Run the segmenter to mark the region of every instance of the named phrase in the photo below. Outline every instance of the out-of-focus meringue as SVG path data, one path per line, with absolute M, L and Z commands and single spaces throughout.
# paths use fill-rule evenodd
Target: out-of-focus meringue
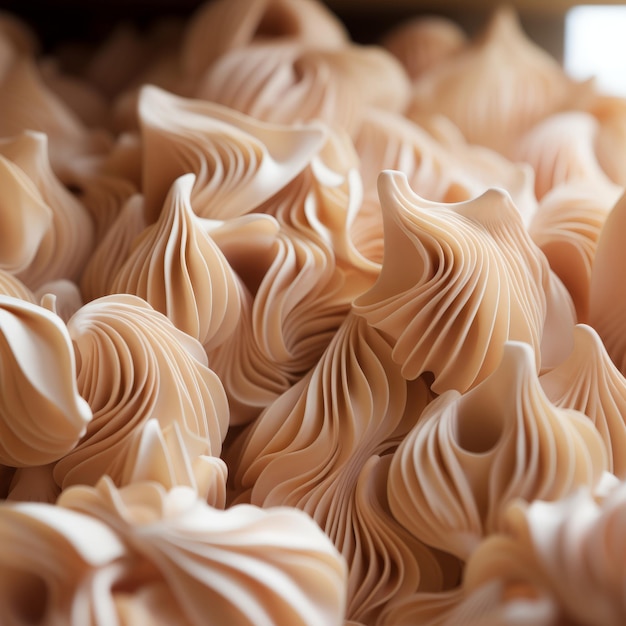
M 502 7 L 495 12 L 485 32 L 464 49 L 463 54 L 455 55 L 415 82 L 412 99 L 408 115 L 417 119 L 422 115 L 436 113 L 445 115 L 458 125 L 469 142 L 485 145 L 506 154 L 521 134 L 546 116 L 567 107 L 572 108 L 579 99 L 583 105 L 586 94 L 591 98 L 591 85 L 574 83 L 564 72 L 557 61 L 527 38 L 520 27 L 517 17 L 510 7 Z
M 140 296 L 170 319 L 176 327 L 199 340 L 209 350 L 226 341 L 237 325 L 240 313 L 240 287 L 236 276 L 219 248 L 203 228 L 191 205 L 191 198 L 195 175 L 189 174 L 179 178 L 174 182 L 156 222 L 145 229 L 134 241 L 127 259 L 116 273 L 111 285 L 112 293 L 130 293 Z
M 626 292 L 622 289 L 623 279 L 624 256 L 626 252 L 622 236 L 626 229 L 626 194 L 623 194 L 609 214 L 600 233 L 592 266 L 589 294 L 589 323 L 598 333 L 602 339 L 611 358 L 621 372 L 626 375 Z
M 109 135 L 100 131 L 90 131 L 86 129 L 76 115 L 65 106 L 43 83 L 32 60 L 24 57 L 16 60 L 0 85 L 0 104 L 3 114 L 0 118 L 0 136 L 8 137 L 18 135 L 27 130 L 37 131 L 48 135 L 50 162 L 56 175 L 64 182 L 74 166 L 74 162 L 89 154 L 102 153 L 110 147 L 111 139 Z
M 351 314 L 339 329 L 319 363 L 310 374 L 277 399 L 251 426 L 234 448 L 232 465 L 235 469 L 234 487 L 253 503 L 265 506 L 290 505 L 303 509 L 316 520 L 346 558 L 350 568 L 349 591 L 349 617 L 374 617 L 393 593 L 402 595 L 413 592 L 420 584 L 428 588 L 441 586 L 442 575 L 432 554 L 417 542 L 411 541 L 389 515 L 382 483 L 387 472 L 387 460 L 371 459 L 394 448 L 432 397 L 424 380 L 406 383 L 391 356 L 391 348 L 384 339 L 361 318 Z
M 592 266 L 598 239 L 607 216 L 621 194 L 620 187 L 599 187 L 593 184 L 577 183 L 565 183 L 554 188 L 543 197 L 529 227 L 529 231 L 534 241 L 546 256 L 552 270 L 559 276 L 572 298 L 576 311 L 577 322 L 588 323 L 589 294 Z
M 0 295 L 10 296 L 36 304 L 38 300 L 29 288 L 25 285 L 14 275 L 4 270 L 0 269 Z
M 167 492 L 159 483 L 135 483 L 118 491 L 106 477 L 95 488 L 74 487 L 63 492 L 58 505 L 94 517 L 114 529 L 153 574 L 135 582 L 135 588 L 148 588 L 162 581 L 166 583 L 180 616 L 176 623 L 197 625 L 246 624 L 287 624 L 314 626 L 340 626 L 344 618 L 346 573 L 345 564 L 328 539 L 311 519 L 300 511 L 284 508 L 264 510 L 247 505 L 236 506 L 224 511 L 208 507 L 189 487 L 177 487 Z
M 600 193 L 611 191 L 618 188 L 610 179 L 601 167 L 595 152 L 595 145 L 600 125 L 591 114 L 581 111 L 568 111 L 554 114 L 534 126 L 519 139 L 512 158 L 529 163 L 535 171 L 535 189 L 538 199 L 542 198 L 552 189 L 564 183 L 581 183 L 596 187 Z
M 248 45 L 256 40 L 293 40 L 312 47 L 336 48 L 348 44 L 348 34 L 343 25 L 323 4 L 309 0 L 219 0 L 204 5 L 189 22 L 181 48 L 181 64 L 187 80 L 191 83 L 197 81 L 205 70 L 230 50 Z
M 88 404 L 79 394 L 76 381 L 76 365 L 70 337 L 64 324 L 59 317 L 43 308 L 9 296 L 0 296 L 0 366 L 2 392 L 0 398 L 0 463 L 16 467 L 40 465 L 54 461 L 73 449 L 84 433 L 92 415 Z
M 529 505 L 514 505 L 508 513 L 508 533 L 488 538 L 474 554 L 467 565 L 464 582 L 465 594 L 469 598 L 491 587 L 500 607 L 514 608 L 515 600 L 532 604 L 539 598 L 552 609 L 547 614 L 552 618 L 541 623 L 555 624 L 570 623 L 589 625 L 600 624 L 614 626 L 622 625 L 626 611 L 623 590 L 625 574 L 622 556 L 624 549 L 624 536 L 621 531 L 626 505 L 626 491 L 623 482 L 599 502 L 589 489 L 581 489 L 567 498 L 554 502 L 534 502 Z
M 284 124 L 300 123 L 318 119 L 335 129 L 342 128 L 352 134 L 358 126 L 363 111 L 371 105 L 397 112 L 404 112 L 409 99 L 409 81 L 400 63 L 382 48 L 350 46 L 338 49 L 313 49 L 301 43 L 262 43 L 234 50 L 224 55 L 208 69 L 199 82 L 194 93 L 197 97 L 223 104 L 265 121 Z M 386 89 L 380 89 L 380 84 L 384 81 Z
M 57 314 L 63 321 L 67 322 L 75 312 L 83 306 L 83 300 L 79 288 L 74 282 L 64 279 L 48 282 L 41 286 L 35 295 L 39 301 L 40 305 Z
M 467 559 L 485 535 L 501 529 L 505 509 L 515 498 L 553 500 L 567 496 L 581 485 L 595 486 L 607 465 L 607 454 L 599 434 L 587 416 L 574 410 L 557 408 L 547 398 L 538 380 L 531 347 L 521 342 L 507 342 L 500 365 L 487 379 L 465 394 L 449 390 L 426 408 L 417 424 L 395 452 L 389 475 L 389 504 L 395 517 L 419 539 L 430 545 Z
M 77 374 L 78 388 L 93 410 L 94 416 L 80 444 L 56 464 L 54 476 L 62 487 L 76 483 L 95 484 L 102 475 L 108 474 L 118 483 L 139 460 L 129 457 L 130 450 L 138 448 L 133 442 L 149 419 L 157 419 L 162 429 L 177 421 L 182 430 L 187 430 L 203 439 L 206 446 L 205 454 L 219 455 L 228 420 L 228 408 L 223 388 L 218 378 L 207 366 L 206 354 L 198 341 L 175 328 L 167 318 L 136 296 L 120 294 L 99 299 L 86 304 L 69 320 L 68 327 L 75 349 L 78 363 Z
M 42 198 L 51 211 L 51 222 L 38 247 L 36 255 L 26 268 L 19 273 L 20 278 L 32 289 L 36 289 L 46 282 L 59 279 L 77 280 L 91 250 L 93 242 L 93 224 L 90 216 L 83 206 L 64 188 L 51 169 L 48 157 L 48 143 L 46 135 L 37 132 L 26 132 L 14 138 L 0 141 L 0 154 L 9 159 L 16 165 L 33 181 L 40 193 Z
M 506 192 L 494 189 L 471 201 L 447 205 L 423 200 L 412 191 L 404 173 L 387 171 L 379 176 L 379 190 L 385 228 L 385 256 L 380 277 L 372 289 L 355 300 L 355 309 L 394 343 L 393 357 L 407 378 L 415 378 L 425 372 L 434 372 L 433 390 L 438 393 L 448 389 L 465 391 L 485 378 L 498 365 L 505 340 L 524 340 L 533 347 L 537 369 L 542 365 L 543 329 L 548 320 L 553 332 L 545 333 L 550 343 L 544 347 L 551 364 L 570 353 L 572 328 L 575 322 L 571 299 L 524 228 L 520 215 Z
M 177 97 L 155 87 L 148 87 L 141 89 L 139 104 L 143 149 L 143 184 L 148 222 L 155 222 L 170 187 L 176 178 L 187 173 L 196 173 L 196 182 L 192 195 L 192 205 L 195 212 L 202 217 L 214 219 L 230 218 L 250 212 L 278 191 L 301 171 L 324 142 L 325 132 L 320 126 L 297 127 L 279 126 L 266 124 L 216 104 Z
M 619 97 L 598 95 L 594 100 L 589 109 L 592 114 L 598 119 L 600 125 L 595 138 L 595 148 L 598 161 L 603 169 L 613 182 L 621 186 L 626 186 L 626 167 L 622 158 L 626 145 L 626 99 Z
M 584 325 L 577 325 L 574 332 L 574 348 L 570 356 L 561 364 L 540 378 L 541 384 L 550 400 L 559 407 L 578 410 L 587 415 L 594 424 L 601 435 L 608 453 L 609 465 L 607 469 L 623 480 L 626 476 L 626 380 L 612 362 L 599 336 L 591 327 Z
M 424 16 L 411 19 L 402 23 L 386 35 L 383 41 L 383 46 L 398 58 L 413 81 L 463 49 L 467 42 L 467 37 L 462 29 L 456 23 L 449 19 L 441 16 Z
M 0 602 L 3 608 L 3 622 L 23 626 L 34 623 L 49 624 L 65 624 L 69 626 L 97 626 L 116 623 L 110 600 L 111 587 L 123 564 L 126 551 L 122 542 L 106 525 L 92 517 L 56 506 L 38 503 L 3 503 L 0 507 L 0 541 L 3 546 L 0 557 Z

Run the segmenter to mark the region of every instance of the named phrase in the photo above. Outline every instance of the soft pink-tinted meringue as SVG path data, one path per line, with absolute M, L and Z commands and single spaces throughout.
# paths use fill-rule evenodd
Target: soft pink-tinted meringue
M 0 296 L 0 373 L 2 393 L 0 399 L 0 463 L 16 467 L 39 465 L 54 461 L 73 449 L 84 433 L 92 415 L 89 405 L 79 394 L 76 381 L 76 365 L 70 337 L 64 324 L 59 317 L 43 308 L 9 296 Z
M 595 147 L 599 130 L 599 123 L 590 113 L 579 111 L 568 111 L 554 114 L 533 126 L 518 141 L 513 151 L 513 159 L 531 164 L 535 172 L 535 189 L 538 199 L 542 198 L 552 189 L 564 183 L 581 183 L 597 188 L 600 193 L 610 192 L 618 188 L 605 173 L 598 160 Z
M 377 457 L 394 449 L 432 396 L 423 380 L 407 383 L 391 358 L 391 346 L 361 318 L 351 314 L 338 331 L 319 363 L 307 377 L 292 387 L 269 406 L 250 427 L 231 452 L 235 489 L 244 492 L 239 498 L 249 498 L 252 503 L 265 506 L 289 505 L 304 509 L 319 523 L 348 561 L 350 571 L 348 616 L 355 619 L 373 620 L 393 596 L 410 594 L 420 586 L 430 589 L 441 587 L 443 577 L 434 555 L 409 537 L 390 517 L 384 487 L 389 460 Z
M 609 186 L 599 187 L 592 183 L 573 182 L 559 185 L 546 194 L 542 199 L 529 227 L 529 231 L 534 241 L 546 256 L 552 270 L 559 276 L 572 298 L 576 311 L 576 316 L 579 323 L 588 323 L 589 294 L 591 275 L 591 270 L 599 236 L 608 214 L 615 204 L 621 194 L 621 188 Z
M 191 173 L 197 174 L 192 197 L 192 205 L 196 213 L 204 218 L 223 219 L 237 216 L 250 212 L 278 191 L 299 173 L 319 149 L 325 139 L 325 132 L 320 126 L 292 127 L 266 124 L 216 104 L 177 97 L 155 87 L 144 87 L 140 93 L 139 108 L 142 135 L 143 157 L 143 189 L 146 201 L 146 210 L 149 223 L 156 220 L 171 184 L 182 174 Z
M 138 450 L 137 439 L 148 420 L 156 419 L 163 430 L 176 422 L 182 431 L 187 430 L 204 441 L 204 454 L 219 455 L 228 420 L 228 408 L 223 388 L 218 378 L 207 366 L 206 354 L 198 341 L 175 328 L 169 320 L 138 297 L 120 294 L 99 299 L 86 304 L 68 321 L 68 328 L 78 359 L 77 378 L 78 388 L 93 410 L 94 417 L 79 445 L 56 464 L 54 476 L 62 487 L 76 483 L 95 484 L 102 475 L 107 474 L 120 484 L 123 477 L 132 475 L 132 467 L 140 461 L 130 455 L 131 450 Z
M 626 250 L 623 241 L 623 234 L 626 230 L 626 193 L 617 202 L 609 214 L 600 233 L 592 266 L 589 294 L 589 324 L 594 327 L 602 339 L 611 358 L 621 372 L 626 375 L 626 293 L 623 289 L 623 272 Z
M 51 169 L 48 157 L 48 143 L 46 135 L 36 132 L 26 132 L 14 138 L 0 140 L 0 154 L 9 159 L 22 170 L 36 186 L 51 213 L 51 222 L 40 242 L 35 256 L 26 268 L 19 273 L 20 278 L 32 289 L 37 289 L 47 282 L 60 279 L 77 280 L 93 245 L 93 224 L 90 216 L 82 204 L 73 197 L 60 182 Z
M 527 343 L 507 342 L 499 367 L 480 384 L 464 394 L 453 391 L 446 392 L 426 408 L 417 424 L 395 452 L 389 476 L 389 503 L 394 516 L 419 539 L 427 544 L 467 559 L 485 536 L 502 528 L 504 511 L 515 498 L 555 500 L 567 496 L 582 484 L 594 487 L 607 467 L 607 454 L 600 436 L 593 424 L 585 415 L 574 410 L 558 408 L 546 397 L 537 377 L 532 349 Z
M 65 624 L 69 626 L 101 626 L 117 622 L 111 605 L 112 585 L 123 566 L 126 550 L 122 542 L 110 528 L 92 517 L 56 506 L 38 503 L 3 503 L 0 507 L 0 541 L 3 546 L 0 557 L 0 602 L 3 608 L 3 622 L 17 626 L 26 626 L 30 624 Z
M 321 120 L 333 128 L 354 132 L 358 126 L 363 111 L 370 106 L 403 113 L 409 100 L 409 81 L 401 65 L 392 55 L 381 48 L 352 45 L 337 49 L 312 48 L 304 44 L 288 42 L 270 43 L 257 44 L 234 50 L 224 55 L 205 72 L 194 93 L 197 97 L 223 104 L 265 121 L 284 124 L 290 124 Z M 381 82 L 385 82 L 385 89 L 380 89 Z
M 584 84 L 577 84 L 566 75 L 556 60 L 525 36 L 512 9 L 505 7 L 496 11 L 484 33 L 464 49 L 462 54 L 455 55 L 415 82 L 412 100 L 408 113 L 410 118 L 433 113 L 445 115 L 458 125 L 469 142 L 482 144 L 507 154 L 517 138 L 529 128 L 550 114 L 563 109 L 575 107 L 579 101 L 581 106 L 591 95 L 591 86 Z
M 575 322 L 572 300 L 524 228 L 520 215 L 506 192 L 494 189 L 471 201 L 449 204 L 429 202 L 412 192 L 404 173 L 386 171 L 379 177 L 379 191 L 385 228 L 385 257 L 379 279 L 369 291 L 355 300 L 355 310 L 392 341 L 394 360 L 401 365 L 404 377 L 415 378 L 425 372 L 434 372 L 433 390 L 439 393 L 448 389 L 464 391 L 481 381 L 497 367 L 506 340 L 526 341 L 533 347 L 537 369 L 555 364 L 570 352 L 572 328 Z M 551 332 L 543 333 L 546 324 Z
M 613 182 L 621 186 L 626 186 L 626 166 L 621 158 L 626 148 L 626 101 L 623 97 L 605 96 L 600 95 L 594 99 L 589 109 L 592 114 L 598 119 L 600 125 L 595 138 L 595 148 L 598 161 L 603 169 Z
M 238 325 L 241 303 L 239 281 L 219 248 L 202 226 L 201 221 L 193 212 L 191 199 L 195 178 L 194 174 L 186 174 L 174 182 L 156 222 L 145 229 L 133 242 L 126 260 L 116 273 L 111 284 L 111 293 L 130 293 L 140 296 L 170 319 L 176 327 L 199 340 L 209 350 L 226 341 Z
M 454 55 L 461 52 L 467 43 L 467 37 L 462 29 L 453 21 L 445 17 L 432 15 L 418 17 L 405 21 L 388 33 L 383 40 L 383 46 L 399 59 L 413 81 Z
M 345 564 L 328 539 L 311 519 L 302 512 L 284 507 L 266 510 L 246 505 L 235 506 L 225 511 L 212 508 L 198 498 L 194 490 L 187 487 L 176 487 L 168 491 L 157 483 L 136 483 L 118 491 L 106 477 L 95 488 L 77 487 L 64 491 L 59 500 L 59 505 L 93 517 L 116 531 L 140 563 L 137 574 L 143 569 L 151 574 L 135 581 L 130 576 L 128 582 L 139 592 L 138 601 L 155 586 L 157 591 L 166 584 L 170 601 L 176 605 L 178 616 L 174 624 L 206 625 L 239 624 L 288 624 L 312 626 L 340 626 L 344 618 L 346 573 Z
M 181 64 L 187 79 L 192 83 L 198 80 L 204 71 L 230 50 L 242 47 L 259 40 L 294 40 L 308 46 L 330 48 L 342 47 L 348 43 L 348 33 L 343 25 L 323 4 L 309 0 L 218 0 L 204 5 L 189 22 L 181 48 Z
M 599 336 L 590 326 L 578 325 L 574 331 L 574 348 L 570 356 L 560 365 L 540 377 L 540 382 L 550 400 L 559 407 L 578 410 L 587 415 L 601 435 L 608 453 L 608 470 L 623 480 L 626 475 L 626 380 L 612 362 Z

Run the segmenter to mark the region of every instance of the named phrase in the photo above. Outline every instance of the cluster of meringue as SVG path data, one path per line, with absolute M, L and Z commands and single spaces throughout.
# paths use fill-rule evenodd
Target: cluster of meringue
M 626 101 L 567 77 L 558 63 L 526 38 L 510 10 L 497 11 L 481 35 L 471 39 L 448 19 L 418 18 L 390 32 L 380 47 L 355 45 L 337 19 L 315 0 L 213 0 L 185 23 L 162 22 L 141 33 L 122 26 L 95 50 L 67 44 L 53 58 L 40 55 L 30 29 L 6 14 L 0 17 L 0 551 L 0 597 L 4 621 L 12 624 L 338 626 L 623 624 L 626 619 L 624 544 L 626 535 L 626 292 L 623 287 L 626 221 Z

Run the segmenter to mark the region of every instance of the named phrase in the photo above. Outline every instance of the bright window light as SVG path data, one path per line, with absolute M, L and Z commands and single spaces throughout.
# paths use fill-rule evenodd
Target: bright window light
M 577 79 L 584 79 L 595 76 L 598 87 L 604 92 L 616 95 L 626 96 L 626 6 L 599 6 L 579 6 L 572 9 L 566 14 L 565 33 L 564 64 L 568 74 Z

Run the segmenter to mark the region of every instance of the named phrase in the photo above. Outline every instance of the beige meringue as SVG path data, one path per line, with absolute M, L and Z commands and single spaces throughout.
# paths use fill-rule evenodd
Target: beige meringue
M 76 365 L 70 337 L 64 324 L 59 317 L 41 307 L 13 297 L 0 295 L 0 349 L 2 392 L 0 396 L 0 463 L 16 467 L 42 465 L 56 460 L 73 449 L 85 432 L 92 416 L 88 403 L 79 395 L 76 379 Z
M 136 582 L 135 586 L 150 588 L 156 582 L 160 590 L 159 578 L 166 583 L 179 615 L 176 624 L 294 624 L 312 626 L 340 626 L 344 617 L 346 572 L 345 564 L 328 539 L 305 513 L 285 507 L 265 510 L 247 505 L 236 506 L 224 511 L 211 508 L 198 498 L 194 490 L 180 486 L 167 491 L 157 483 L 136 483 L 118 491 L 108 478 L 103 478 L 95 488 L 75 487 L 64 491 L 59 500 L 59 506 L 93 517 L 114 529 L 153 575 Z
M 189 82 L 196 82 L 205 70 L 230 50 L 248 45 L 254 41 L 266 39 L 277 40 L 285 39 L 297 41 L 309 46 L 334 48 L 348 44 L 348 33 L 343 25 L 323 4 L 309 0 L 217 0 L 201 7 L 189 22 L 181 48 L 181 65 Z
M 32 289 L 37 289 L 47 282 L 60 279 L 77 280 L 93 245 L 94 226 L 90 216 L 82 204 L 75 199 L 64 187 L 52 171 L 48 157 L 48 141 L 46 135 L 38 132 L 26 132 L 16 137 L 0 141 L 0 154 L 19 167 L 35 184 L 42 198 L 51 211 L 51 222 L 40 242 L 35 256 L 26 268 L 19 273 L 20 278 Z
M 556 60 L 526 37 L 512 8 L 502 6 L 494 14 L 485 31 L 463 50 L 463 54 L 455 55 L 415 82 L 408 116 L 417 118 L 434 113 L 446 115 L 460 128 L 468 141 L 490 147 L 507 154 L 517 138 L 525 131 L 547 116 L 559 110 L 581 106 L 591 97 L 591 85 L 576 83 L 566 75 Z
M 409 100 L 409 80 L 399 62 L 382 48 L 351 45 L 337 49 L 314 48 L 298 42 L 264 42 L 233 50 L 225 54 L 206 71 L 198 83 L 194 93 L 196 97 L 226 105 L 258 119 L 281 124 L 295 124 L 319 119 L 334 129 L 342 128 L 352 134 L 358 127 L 363 111 L 372 106 L 403 113 Z M 386 89 L 380 89 L 380 84 L 384 81 Z
M 14 275 L 0 268 L 0 294 L 2 295 L 14 297 L 35 304 L 37 303 L 37 299 L 30 289 L 25 285 Z
M 148 227 L 133 241 L 128 256 L 113 278 L 110 289 L 112 293 L 131 293 L 144 299 L 170 319 L 176 327 L 199 340 L 209 350 L 226 341 L 236 328 L 240 313 L 240 286 L 237 277 L 216 244 L 203 228 L 191 205 L 191 197 L 195 179 L 194 174 L 186 174 L 174 182 L 157 221 Z
M 532 347 L 522 342 L 506 342 L 499 367 L 480 384 L 464 394 L 453 391 L 446 392 L 426 408 L 417 424 L 395 452 L 389 475 L 389 505 L 394 516 L 419 539 L 430 545 L 467 560 L 485 536 L 502 528 L 505 508 L 516 498 L 555 500 L 566 496 L 582 485 L 594 487 L 607 467 L 607 454 L 598 431 L 585 415 L 574 410 L 557 408 L 547 398 L 536 375 Z
M 379 177 L 379 194 L 384 217 L 386 254 L 378 281 L 370 290 L 355 300 L 354 310 L 393 341 L 393 359 L 401 365 L 404 377 L 415 378 L 425 372 L 434 372 L 433 391 L 438 393 L 450 389 L 465 391 L 484 379 L 498 365 L 505 340 L 526 341 L 532 346 L 537 369 L 550 366 L 569 353 L 575 317 L 571 299 L 524 228 L 520 215 L 506 192 L 494 189 L 471 201 L 449 204 L 429 202 L 412 192 L 404 173 L 387 171 Z M 543 333 L 544 325 L 549 325 L 550 332 Z
M 63 488 L 74 483 L 95 484 L 102 475 L 107 474 L 120 484 L 123 476 L 132 475 L 132 467 L 140 461 L 130 456 L 131 449 L 137 450 L 136 438 L 148 420 L 157 419 L 162 429 L 176 422 L 183 431 L 187 430 L 205 442 L 204 454 L 219 455 L 228 422 L 227 402 L 221 382 L 207 365 L 206 354 L 198 341 L 175 328 L 171 322 L 142 299 L 135 296 L 121 294 L 101 298 L 86 304 L 68 321 L 68 329 L 75 348 L 78 363 L 77 374 L 78 388 L 93 410 L 94 417 L 79 445 L 56 464 L 54 477 Z
M 423 380 L 406 383 L 391 357 L 391 348 L 384 339 L 361 318 L 350 314 L 337 332 L 321 360 L 309 375 L 289 389 L 254 421 L 231 452 L 235 491 L 244 492 L 238 497 L 262 506 L 289 505 L 303 509 L 316 520 L 346 558 L 350 569 L 348 616 L 352 619 L 372 619 L 392 596 L 409 594 L 421 585 L 430 588 L 441 586 L 442 577 L 434 555 L 412 539 L 389 517 L 384 489 L 387 461 L 376 457 L 394 449 L 432 396 Z
M 112 586 L 123 564 L 126 552 L 124 545 L 114 532 L 101 522 L 89 516 L 56 506 L 38 503 L 3 503 L 0 507 L 0 538 L 3 548 L 0 558 L 0 602 L 3 607 L 3 622 L 22 626 L 35 623 L 48 624 L 66 624 L 70 626 L 102 626 L 116 622 L 114 609 L 111 602 Z
M 623 194 L 609 213 L 600 232 L 592 265 L 589 293 L 589 323 L 598 333 L 602 339 L 611 358 L 622 374 L 626 374 L 626 334 L 623 329 L 626 318 L 626 297 L 622 286 L 625 248 L 621 237 L 626 228 L 626 194 Z
M 156 220 L 170 186 L 181 174 L 196 173 L 196 183 L 192 196 L 192 205 L 196 213 L 202 217 L 217 219 L 231 218 L 250 212 L 278 191 L 302 170 L 323 143 L 325 132 L 320 126 L 295 127 L 268 125 L 216 104 L 177 97 L 155 87 L 147 87 L 141 89 L 139 105 L 143 150 L 143 187 L 149 224 Z
M 442 16 L 432 15 L 426 15 L 406 20 L 397 26 L 384 37 L 382 45 L 399 59 L 413 82 L 422 75 L 433 69 L 450 57 L 462 52 L 467 42 L 467 36 L 460 26 L 450 19 Z
M 599 336 L 590 326 L 578 325 L 574 331 L 574 348 L 570 356 L 561 364 L 540 377 L 540 382 L 549 399 L 557 406 L 582 412 L 594 423 L 604 442 L 608 455 L 608 470 L 623 480 L 626 474 L 626 380 L 610 359 Z
M 543 197 L 529 227 L 529 232 L 534 241 L 546 256 L 551 268 L 559 277 L 571 296 L 576 310 L 576 318 L 579 323 L 588 323 L 589 295 L 592 265 L 599 237 L 606 218 L 621 194 L 621 190 L 616 187 L 599 187 L 593 184 L 580 182 L 560 184 Z

